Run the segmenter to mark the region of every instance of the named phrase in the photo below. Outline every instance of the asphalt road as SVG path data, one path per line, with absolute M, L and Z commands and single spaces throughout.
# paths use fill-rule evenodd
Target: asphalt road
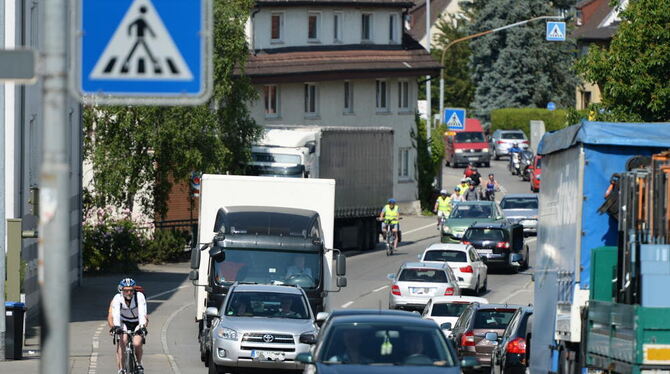
M 188 263 L 173 265 L 172 273 L 181 275 L 178 281 L 171 280 L 171 290 L 150 295 L 150 334 L 147 338 L 144 361 L 145 373 L 176 374 L 207 373 L 200 359 L 197 345 L 193 286 L 186 279 Z M 347 276 L 349 285 L 339 293 L 332 294 L 330 308 L 388 308 L 389 282 L 385 275 L 395 272 L 403 262 L 416 260 L 418 254 L 431 244 L 440 241 L 434 217 L 406 217 L 401 223 L 403 234 L 403 242 L 394 256 L 387 257 L 382 249 L 369 252 L 347 252 L 348 262 Z M 71 358 L 71 372 L 92 374 L 116 372 L 112 347 L 104 327 L 78 332 L 73 345 L 81 346 L 81 356 Z M 531 276 L 535 247 L 535 238 L 528 238 L 531 255 L 531 269 L 519 274 L 490 274 L 488 282 L 489 290 L 485 296 L 492 302 L 505 302 L 524 305 L 532 302 L 532 287 Z M 480 173 L 484 176 L 493 171 L 503 187 L 503 193 L 496 194 L 498 199 L 505 193 L 529 192 L 528 183 L 508 174 L 505 161 L 492 162 L 491 168 L 481 168 Z M 463 169 L 444 168 L 442 185 L 453 189 L 462 176 Z M 101 326 L 105 322 L 100 320 L 97 325 Z

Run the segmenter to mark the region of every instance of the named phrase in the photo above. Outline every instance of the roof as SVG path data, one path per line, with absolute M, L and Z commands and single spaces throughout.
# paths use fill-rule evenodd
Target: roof
M 469 302 L 477 302 L 481 304 L 488 304 L 488 300 L 482 297 L 468 296 L 436 296 L 431 298 L 432 303 L 446 303 Z
M 469 246 L 464 244 L 456 243 L 434 243 L 429 246 L 425 251 L 432 250 L 455 250 L 466 251 Z
M 507 228 L 514 225 L 514 224 L 507 222 L 475 222 L 468 228 L 489 228 L 502 229 Z
M 410 325 L 415 326 L 424 326 L 438 328 L 438 327 L 434 321 L 415 317 L 415 316 L 402 315 L 374 314 L 367 314 L 363 315 L 340 316 L 332 320 L 331 327 L 340 324 L 374 323 L 385 323 L 398 324 L 404 326 Z
M 417 76 L 429 74 L 438 74 L 440 67 L 439 63 L 415 41 L 411 40 L 399 45 L 349 45 L 314 47 L 292 47 L 261 50 L 250 56 L 245 68 L 245 74 L 251 78 L 254 83 L 268 83 L 286 81 L 316 81 L 384 77 L 395 75 L 400 76 Z M 405 40 L 410 38 L 405 34 Z
M 519 308 L 523 308 L 525 306 L 514 304 L 483 304 L 479 303 L 479 307 L 476 309 L 513 309 L 515 310 Z
M 409 14 L 411 15 L 411 22 L 409 32 L 415 39 L 420 40 L 426 35 L 426 0 L 416 0 L 416 5 L 409 10 Z M 430 0 L 431 21 L 431 25 L 434 25 L 452 1 L 458 1 L 456 0 Z
M 442 263 L 435 263 L 413 262 L 407 262 L 402 265 L 402 268 L 416 268 L 437 269 L 443 269 L 447 266 L 448 266 L 446 262 Z
M 370 7 L 397 7 L 408 8 L 414 6 L 414 1 L 410 0 L 255 0 L 256 6 L 261 7 L 279 6 L 283 7 L 298 6 L 313 6 L 317 5 L 330 6 Z
M 288 214 L 292 215 L 301 216 L 305 218 L 312 218 L 316 215 L 318 215 L 318 213 L 314 211 L 303 209 L 290 208 L 276 207 L 254 206 L 231 206 L 223 208 L 226 214 L 245 213 L 252 213 L 256 212 L 264 214 Z
M 480 200 L 476 201 L 462 201 L 456 202 L 456 205 L 495 205 L 496 203 L 495 201 L 491 201 Z
M 391 315 L 404 316 L 416 318 L 420 318 L 422 316 L 418 313 L 401 310 L 383 309 L 338 309 L 332 311 L 329 316 L 331 318 L 347 316 L 360 315 Z
M 559 130 L 545 134 L 538 147 L 538 154 L 544 155 L 568 149 L 578 144 L 624 146 L 645 147 L 670 147 L 670 123 L 646 123 L 598 122 L 582 121 L 581 123 Z
M 512 198 L 533 198 L 537 199 L 538 197 L 538 195 L 533 193 L 517 193 L 515 194 L 508 194 L 504 196 L 503 195 L 503 199 Z
M 618 27 L 618 23 L 606 25 L 602 25 L 603 20 L 614 10 L 610 5 L 608 0 L 602 0 L 597 4 L 593 4 L 594 10 L 590 13 L 589 17 L 585 19 L 582 25 L 576 28 L 572 33 L 572 37 L 578 40 L 601 40 L 605 41 L 611 39 L 615 33 Z M 575 8 L 580 9 L 599 0 L 587 0 L 579 3 Z
M 300 289 L 296 287 L 288 286 L 273 285 L 251 284 L 239 284 L 234 287 L 234 292 L 263 292 L 278 293 L 295 294 L 300 295 L 302 294 Z

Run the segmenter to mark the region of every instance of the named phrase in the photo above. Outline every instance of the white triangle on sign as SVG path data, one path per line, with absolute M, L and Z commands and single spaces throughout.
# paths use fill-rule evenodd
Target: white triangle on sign
M 455 113 L 452 113 L 452 115 L 448 121 L 447 124 L 448 127 L 463 127 L 463 125 L 458 117 L 459 116 Z
M 90 79 L 125 80 L 193 80 L 192 74 L 155 8 L 150 0 L 134 0 L 102 53 L 90 75 Z
M 550 33 L 549 32 L 549 37 L 552 38 L 557 39 L 561 39 L 565 38 L 564 34 L 558 24 L 554 24 L 554 25 Z

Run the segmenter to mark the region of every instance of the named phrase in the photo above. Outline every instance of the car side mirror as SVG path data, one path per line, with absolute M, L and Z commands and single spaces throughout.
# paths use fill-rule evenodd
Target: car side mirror
M 444 330 L 451 330 L 452 328 L 452 324 L 451 322 L 447 322 L 440 325 L 440 328 Z
M 213 307 L 207 307 L 205 311 L 205 315 L 209 317 L 218 317 L 219 314 L 218 309 L 219 308 Z
M 322 323 L 327 319 L 330 313 L 326 312 L 318 312 L 316 316 L 316 320 L 317 324 Z
M 336 275 L 338 276 L 342 276 L 346 275 L 346 256 L 342 254 L 342 253 L 338 251 L 336 257 Z
M 480 369 L 480 366 L 479 362 L 475 357 L 471 356 L 464 356 L 460 362 L 461 369 L 462 368 Z
M 496 343 L 497 345 L 498 338 L 498 334 L 495 332 L 487 332 L 485 335 L 485 339 Z
M 418 261 L 419 259 L 421 262 L 422 257 L 422 254 L 417 254 Z
M 387 273 L 387 278 L 390 280 L 394 280 L 396 276 L 394 273 L 389 273 L 388 275 Z
M 296 361 L 297 361 L 304 364 L 312 364 L 314 363 L 312 355 L 310 352 L 301 352 L 303 353 L 299 353 L 296 357 Z

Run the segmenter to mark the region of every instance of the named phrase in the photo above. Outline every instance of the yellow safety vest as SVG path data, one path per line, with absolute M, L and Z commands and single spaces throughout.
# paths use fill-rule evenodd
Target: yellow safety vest
M 459 186 L 460 188 L 459 194 L 462 196 L 466 193 L 469 188 L 469 184 L 462 184 Z
M 384 207 L 384 217 L 385 221 L 390 221 L 391 224 L 395 224 L 399 223 L 399 212 L 398 205 L 395 205 L 395 208 L 391 208 L 388 204 Z
M 447 213 L 451 211 L 451 198 L 447 196 L 447 197 L 438 196 L 437 200 L 438 206 L 438 210 Z

